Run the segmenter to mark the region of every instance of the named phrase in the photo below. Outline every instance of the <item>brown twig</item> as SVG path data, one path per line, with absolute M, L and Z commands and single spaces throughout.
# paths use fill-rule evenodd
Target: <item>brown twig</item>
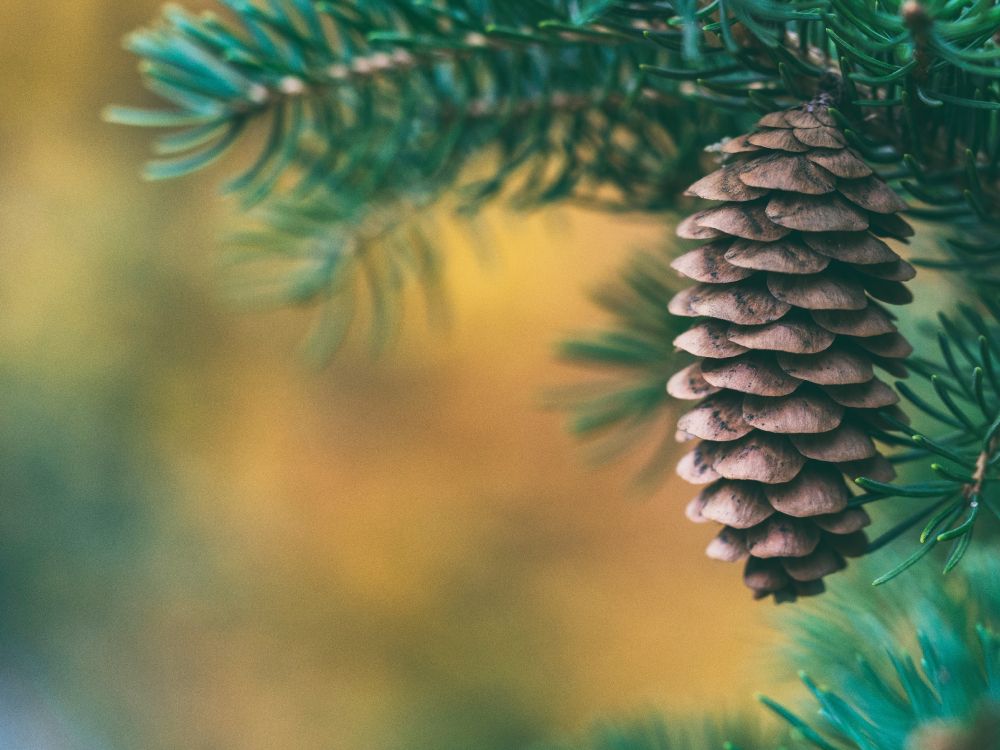
M 972 482 L 966 485 L 963 490 L 963 496 L 968 500 L 972 500 L 981 496 L 989 463 L 1000 447 L 1000 435 L 993 438 L 982 452 L 978 456 Z

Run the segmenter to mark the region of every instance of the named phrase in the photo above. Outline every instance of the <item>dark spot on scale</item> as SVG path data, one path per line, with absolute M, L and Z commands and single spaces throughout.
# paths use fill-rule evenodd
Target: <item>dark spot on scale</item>
M 764 228 L 760 222 L 756 218 L 753 211 L 748 207 L 741 210 L 744 218 L 750 226 L 755 234 L 760 234 Z

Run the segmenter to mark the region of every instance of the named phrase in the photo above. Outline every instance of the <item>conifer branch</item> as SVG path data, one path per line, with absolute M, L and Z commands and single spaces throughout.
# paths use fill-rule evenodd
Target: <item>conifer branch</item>
M 600 333 L 567 341 L 560 346 L 560 355 L 566 362 L 604 370 L 609 377 L 554 394 L 553 405 L 572 412 L 572 430 L 582 437 L 598 441 L 597 455 L 602 460 L 612 459 L 645 443 L 652 443 L 653 447 L 644 467 L 636 478 L 639 486 L 647 489 L 656 485 L 669 469 L 673 435 L 669 425 L 663 421 L 672 414 L 673 406 L 666 387 L 676 356 L 673 340 L 683 331 L 679 320 L 668 312 L 662 301 L 678 289 L 674 272 L 660 256 L 641 252 L 629 261 L 616 283 L 605 285 L 593 298 L 613 319 L 611 328 Z
M 196 16 L 170 5 L 157 27 L 132 34 L 126 42 L 141 58 L 146 87 L 173 106 L 167 110 L 109 107 L 105 116 L 115 122 L 171 130 L 154 142 L 159 155 L 145 170 L 150 179 L 177 177 L 209 166 L 239 142 L 262 138 L 254 163 L 223 186 L 246 210 L 265 204 L 255 217 L 279 218 L 267 242 L 304 245 L 297 255 L 312 255 L 316 246 L 330 247 L 356 231 L 361 244 L 375 206 L 434 205 L 443 193 L 458 186 L 462 207 L 468 211 L 503 193 L 522 209 L 564 199 L 613 210 L 660 210 L 673 204 L 685 175 L 696 169 L 703 147 L 730 128 L 729 119 L 674 91 L 642 87 L 636 75 L 640 64 L 659 62 L 665 52 L 642 37 L 645 31 L 662 27 L 656 16 L 664 10 L 604 2 L 461 3 L 431 4 L 406 0 L 380 0 L 366 4 L 285 0 L 260 4 L 227 0 L 232 18 L 224 21 L 210 12 Z M 313 274 L 292 284 L 290 300 L 320 300 L 332 288 L 350 288 Z M 378 293 L 395 309 L 399 290 L 390 286 Z M 469 164 L 480 174 L 489 163 L 487 175 L 468 183 Z M 340 275 L 360 266 L 338 263 Z M 271 254 L 259 242 L 254 245 L 264 259 Z M 321 214 L 331 223 L 323 228 L 314 219 Z
M 1000 592 L 996 585 L 1000 571 L 995 555 L 973 552 L 954 580 L 939 586 L 929 572 L 910 577 L 885 590 L 862 592 L 850 587 L 834 592 L 814 609 L 793 614 L 792 630 L 796 637 L 789 659 L 801 668 L 800 677 L 811 699 L 795 712 L 770 699 L 761 699 L 766 706 L 795 728 L 807 747 L 824 749 L 875 750 L 934 747 L 976 750 L 993 747 L 1000 732 L 1000 712 L 997 708 L 1000 670 Z
M 908 385 L 896 384 L 912 411 L 930 421 L 925 428 L 916 431 L 906 422 L 887 414 L 884 418 L 892 433 L 909 439 L 914 448 L 893 458 L 897 464 L 915 463 L 916 475 L 907 484 L 892 484 L 861 477 L 855 482 L 868 492 L 865 503 L 889 497 L 910 498 L 923 506 L 912 514 L 913 523 L 904 520 L 901 525 L 905 530 L 925 521 L 931 510 L 936 511 L 921 529 L 918 550 L 894 568 L 876 579 L 875 584 L 887 583 L 921 560 L 939 543 L 952 543 L 944 571 L 952 571 L 966 553 L 977 525 L 982 524 L 981 511 L 984 503 L 996 503 L 997 462 L 1000 458 L 1000 380 L 995 376 L 1000 353 L 996 346 L 1000 330 L 995 319 L 988 323 L 978 309 L 962 306 L 962 325 L 945 315 L 939 316 L 944 333 L 940 337 L 941 364 L 913 359 L 910 363 L 935 395 L 922 395 Z M 882 546 L 878 539 L 870 547 Z
M 109 120 L 132 125 L 181 128 L 157 140 L 156 148 L 167 156 L 147 167 L 149 178 L 175 177 L 207 166 L 240 140 L 252 122 L 271 119 L 257 163 L 225 186 L 250 207 L 277 190 L 301 196 L 319 188 L 337 190 L 354 169 L 368 168 L 371 192 L 386 183 L 431 185 L 439 191 L 450 185 L 469 157 L 498 144 L 508 158 L 497 168 L 494 193 L 513 169 L 507 161 L 513 156 L 520 165 L 548 157 L 560 136 L 584 128 L 577 138 L 560 143 L 558 149 L 589 163 L 567 173 L 553 198 L 569 194 L 580 179 L 624 189 L 630 208 L 645 208 L 670 201 L 669 173 L 680 152 L 691 152 L 690 130 L 677 115 L 695 112 L 673 93 L 637 90 L 633 76 L 641 63 L 655 62 L 662 52 L 609 27 L 620 15 L 607 9 L 575 34 L 573 3 L 488 4 L 449 9 L 405 0 L 383 0 L 360 7 L 348 3 L 274 2 L 265 7 L 229 0 L 236 21 L 226 23 L 209 13 L 197 17 L 171 5 L 158 27 L 130 35 L 127 46 L 142 57 L 146 86 L 175 106 L 166 111 L 113 107 L 105 112 Z M 619 27 L 632 30 L 637 21 L 626 17 Z

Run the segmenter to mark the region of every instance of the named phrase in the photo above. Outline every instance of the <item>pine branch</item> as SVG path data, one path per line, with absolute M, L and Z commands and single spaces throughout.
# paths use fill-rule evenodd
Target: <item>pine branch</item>
M 443 286 L 444 260 L 435 240 L 438 234 L 434 198 L 430 195 L 406 194 L 387 196 L 380 202 L 353 202 L 349 197 L 323 193 L 322 200 L 273 200 L 251 213 L 252 226 L 230 238 L 235 248 L 228 255 L 230 290 L 238 300 L 257 306 L 302 306 L 314 310 L 314 323 L 303 348 L 309 361 L 324 365 L 345 343 L 354 329 L 367 327 L 373 354 L 383 351 L 401 328 L 411 296 L 406 293 L 409 287 L 420 288 L 429 322 L 439 324 L 447 320 L 448 312 Z
M 852 145 L 872 162 L 897 166 L 898 176 L 909 177 L 916 197 L 933 205 L 949 203 L 948 211 L 918 209 L 914 215 L 952 220 L 958 202 L 958 219 L 972 227 L 972 236 L 990 237 L 989 229 L 1000 221 L 997 178 L 1000 158 L 1000 50 L 994 37 L 1000 14 L 994 4 L 974 1 L 939 3 L 910 0 L 872 5 L 864 0 L 829 0 L 776 4 L 768 0 L 730 0 L 723 4 L 709 3 L 693 14 L 687 4 L 677 3 L 671 25 L 702 31 L 684 37 L 680 32 L 647 35 L 671 51 L 666 77 L 693 81 L 692 95 L 734 111 L 775 110 L 812 96 L 832 74 L 841 79 L 836 88 L 839 124 L 846 129 Z M 743 72 L 727 81 L 719 72 L 732 70 L 753 71 L 752 77 Z
M 1000 362 L 1000 327 L 997 320 L 984 318 L 981 310 L 965 305 L 960 308 L 963 319 L 961 323 L 941 314 L 940 359 L 928 362 L 914 357 L 910 364 L 923 380 L 923 388 L 896 384 L 911 410 L 922 417 L 925 427 L 914 428 L 894 415 L 884 415 L 888 433 L 908 440 L 914 448 L 895 457 L 898 464 L 915 463 L 909 482 L 902 484 L 880 482 L 862 477 L 855 481 L 870 494 L 857 501 L 867 503 L 890 497 L 909 499 L 920 506 L 910 518 L 870 544 L 876 550 L 910 528 L 921 528 L 917 550 L 891 570 L 876 578 L 875 585 L 890 581 L 917 563 L 941 542 L 951 546 L 944 572 L 952 571 L 969 549 L 975 529 L 982 523 L 984 507 L 997 507 L 997 465 L 1000 460 L 1000 377 L 996 376 Z
M 260 125 L 265 132 L 256 162 L 226 185 L 249 208 L 275 193 L 293 200 L 323 201 L 323 192 L 350 193 L 349 202 L 385 204 L 401 193 L 439 194 L 453 186 L 469 160 L 484 152 L 494 156 L 494 173 L 464 191 L 472 207 L 514 185 L 515 203 L 525 207 L 568 197 L 605 208 L 658 210 L 672 205 L 686 177 L 698 169 L 699 151 L 756 108 L 771 110 L 814 92 L 831 72 L 846 72 L 841 97 L 852 143 L 875 162 L 908 164 L 895 176 L 929 207 L 915 209 L 916 216 L 958 218 L 973 248 L 956 250 L 952 268 L 977 270 L 978 283 L 994 282 L 992 228 L 998 218 L 995 182 L 1000 140 L 997 136 L 997 51 L 990 35 L 996 11 L 983 2 L 925 6 L 912 2 L 870 10 L 862 0 L 729 0 L 725 4 L 685 2 L 559 1 L 428 4 L 411 0 L 381 0 L 358 7 L 353 3 L 271 0 L 264 5 L 228 0 L 233 21 L 168 8 L 159 27 L 130 36 L 129 44 L 142 58 L 146 86 L 175 106 L 167 111 L 109 108 L 107 115 L 117 122 L 174 129 L 155 143 L 164 158 L 150 163 L 148 176 L 159 179 L 196 171 L 215 161 Z M 933 100 L 935 88 L 948 87 L 949 95 Z
M 358 263 L 317 261 L 314 247 L 368 245 L 369 216 L 406 213 L 408 206 L 433 204 L 457 187 L 463 209 L 472 210 L 501 193 L 522 209 L 568 199 L 590 206 L 614 210 L 661 210 L 673 204 L 686 175 L 697 168 L 704 147 L 729 129 L 729 118 L 679 93 L 640 86 L 639 65 L 659 62 L 665 52 L 645 40 L 643 33 L 661 26 L 662 4 L 546 1 L 430 4 L 411 0 L 381 0 L 364 4 L 302 0 L 273 0 L 263 5 L 227 0 L 232 18 L 226 21 L 210 13 L 195 16 L 170 5 L 158 26 L 129 36 L 128 46 L 141 57 L 145 86 L 172 105 L 164 111 L 112 106 L 105 115 L 114 122 L 171 130 L 154 141 L 161 158 L 150 163 L 145 174 L 152 179 L 175 177 L 208 167 L 241 141 L 257 141 L 260 150 L 250 166 L 223 186 L 247 209 L 266 204 L 254 217 L 278 222 L 252 244 L 261 260 L 272 255 L 264 243 L 301 245 L 292 255 L 311 258 L 306 275 L 278 276 L 292 285 L 277 292 L 291 303 L 323 303 L 325 311 L 348 311 L 346 275 L 363 270 Z M 399 309 L 402 284 L 371 291 L 387 311 Z M 308 215 L 306 236 L 288 227 Z M 468 183 L 469 164 L 480 174 L 488 162 L 487 175 Z M 339 331 L 350 325 L 322 312 Z M 402 274 L 402 280 L 428 281 L 426 275 Z
M 544 189 L 533 186 L 522 202 L 534 203 L 611 185 L 631 208 L 651 208 L 670 202 L 676 190 L 673 176 L 697 159 L 698 147 L 710 141 L 695 136 L 696 107 L 669 93 L 637 90 L 635 74 L 640 64 L 656 62 L 661 52 L 642 41 L 636 20 L 602 5 L 587 12 L 570 12 L 575 3 L 449 3 L 446 7 L 402 0 L 381 0 L 358 7 L 354 3 L 271 2 L 265 7 L 228 0 L 236 19 L 226 23 L 210 13 L 195 17 L 176 7 L 167 8 L 161 25 L 129 36 L 128 47 L 142 57 L 146 87 L 175 106 L 164 111 L 114 107 L 105 112 L 109 120 L 134 125 L 176 129 L 156 141 L 156 149 L 167 157 L 150 163 L 145 174 L 152 179 L 174 177 L 206 167 L 242 139 L 252 123 L 264 120 L 267 132 L 256 163 L 225 186 L 250 207 L 277 190 L 300 197 L 320 188 L 336 190 L 364 169 L 370 195 L 389 184 L 440 190 L 450 185 L 468 159 L 493 145 L 499 149 L 495 175 L 473 194 L 478 199 L 495 193 L 516 171 L 552 174 Z M 582 17 L 610 24 L 572 25 Z M 614 28 L 631 29 L 636 41 Z
M 670 26 L 699 27 L 703 35 L 672 33 L 650 36 L 683 55 L 676 59 L 680 67 L 699 73 L 717 71 L 721 61 L 747 66 L 763 76 L 756 89 L 799 96 L 814 90 L 820 77 L 832 73 L 845 73 L 841 104 L 871 116 L 901 120 L 904 129 L 903 140 L 945 129 L 971 136 L 975 125 L 971 110 L 992 111 L 999 107 L 996 84 L 1000 74 L 1000 50 L 993 39 L 1000 16 L 1000 11 L 990 3 L 974 2 L 931 3 L 911 0 L 882 3 L 875 7 L 863 0 L 817 0 L 775 4 L 772 0 L 729 0 L 724 3 L 707 3 L 694 12 L 691 3 L 676 3 Z M 920 117 L 897 117 L 902 109 L 920 110 Z M 743 93 L 747 107 L 752 103 L 748 94 Z M 968 115 L 963 123 L 957 115 Z
M 799 732 L 808 748 L 863 750 L 892 750 L 931 747 L 976 750 L 994 747 L 1000 728 L 1000 685 L 997 681 L 1000 669 L 1000 567 L 994 556 L 973 553 L 959 574 L 943 585 L 928 571 L 909 578 L 882 592 L 860 591 L 850 585 L 833 592 L 815 608 L 793 614 L 792 628 L 797 640 L 790 660 L 804 670 L 799 674 L 810 695 L 813 708 L 792 710 L 764 697 L 763 702 Z
M 632 258 L 615 283 L 607 285 L 595 295 L 596 302 L 613 317 L 613 326 L 608 330 L 587 337 L 563 342 L 560 351 L 561 357 L 569 362 L 608 372 L 611 376 L 554 394 L 554 404 L 572 413 L 572 430 L 580 436 L 599 441 L 598 457 L 603 460 L 611 459 L 641 444 L 655 444 L 650 457 L 637 479 L 641 487 L 655 486 L 669 468 L 674 433 L 667 421 L 673 414 L 673 404 L 666 391 L 666 384 L 679 356 L 672 341 L 683 329 L 679 320 L 668 312 L 663 302 L 677 290 L 676 274 L 660 256 L 642 253 Z

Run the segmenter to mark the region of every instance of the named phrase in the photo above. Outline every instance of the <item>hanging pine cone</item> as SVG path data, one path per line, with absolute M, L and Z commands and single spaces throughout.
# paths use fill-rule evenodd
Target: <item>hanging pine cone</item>
M 672 377 L 667 389 L 674 398 L 702 400 L 678 421 L 678 440 L 701 440 L 678 464 L 678 473 L 689 482 L 707 485 L 686 511 L 694 521 L 717 521 L 725 525 L 706 550 L 709 557 L 729 561 L 747 559 L 744 580 L 758 599 L 773 594 L 778 602 L 823 591 L 823 577 L 844 567 L 846 558 L 865 552 L 867 512 L 848 506 L 851 495 L 845 477 L 865 476 L 889 482 L 896 474 L 869 436 L 879 411 L 890 407 L 900 418 L 895 391 L 873 373 L 874 366 L 900 377 L 907 375 L 900 361 L 913 351 L 879 301 L 902 305 L 913 298 L 902 282 L 912 278 L 915 271 L 878 237 L 904 240 L 914 232 L 896 213 L 906 206 L 850 147 L 830 116 L 825 95 L 805 106 L 763 116 L 753 133 L 727 141 L 722 150 L 730 156 L 723 167 L 692 185 L 687 194 L 724 203 L 687 217 L 676 229 L 680 237 L 708 242 L 675 260 L 676 270 L 699 283 L 678 293 L 668 305 L 672 313 L 699 319 L 674 344 L 700 359 Z

